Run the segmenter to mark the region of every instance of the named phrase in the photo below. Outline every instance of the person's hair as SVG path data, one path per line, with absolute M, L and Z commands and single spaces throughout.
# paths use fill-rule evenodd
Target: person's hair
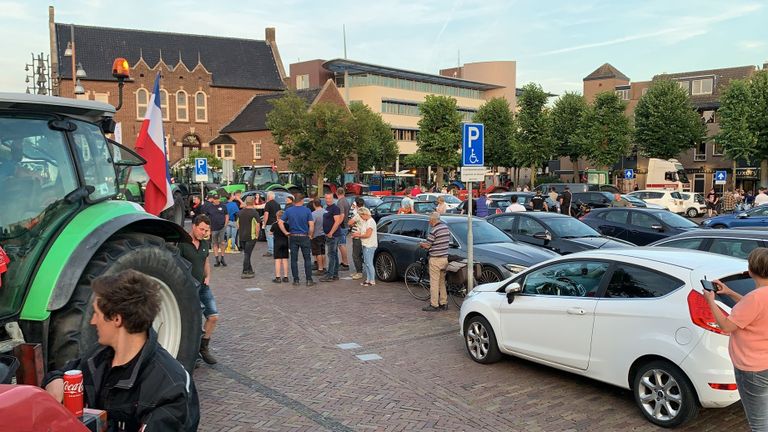
M 251 196 L 247 196 L 245 200 L 245 204 L 247 205 L 251 205 L 255 202 L 255 198 L 252 194 Z
M 339 195 L 344 195 L 345 193 L 345 189 L 342 187 L 338 188 L 337 187 L 336 194 Z
M 283 210 L 279 210 L 276 214 L 276 218 L 281 218 L 281 217 L 284 213 L 284 211 Z
M 518 196 L 514 195 L 512 196 L 511 197 L 510 202 L 513 204 L 518 202 Z
M 129 269 L 116 274 L 99 276 L 91 281 L 91 287 L 96 297 L 96 303 L 106 319 L 113 319 L 116 315 L 121 315 L 123 326 L 127 332 L 132 334 L 146 332 L 151 326 L 160 309 L 160 284 L 148 276 L 135 270 Z
M 322 204 L 319 198 L 316 198 L 311 201 L 315 209 L 322 208 Z
M 304 196 L 301 192 L 298 192 L 294 194 L 294 202 L 303 202 Z
M 366 215 L 370 216 L 371 214 L 371 213 L 370 209 L 363 207 L 362 207 L 357 210 L 359 215 Z
M 762 247 L 756 247 L 748 256 L 748 269 L 752 274 L 761 278 L 768 278 L 768 248 Z
M 365 203 L 364 199 L 360 197 L 356 197 L 354 201 L 356 205 L 358 208 L 362 208 L 365 207 Z
M 275 193 L 272 191 L 267 192 L 267 196 L 266 194 L 268 200 L 276 198 L 275 197 Z
M 429 217 L 430 222 L 439 222 L 440 220 L 440 213 L 436 212 L 432 212 L 430 215 L 430 219 Z
M 237 191 L 234 191 L 232 195 L 240 195 L 241 193 L 241 191 L 239 190 L 235 190 Z
M 445 198 L 443 196 L 439 196 L 436 201 L 436 202 L 440 203 L 444 203 L 445 202 Z
M 202 223 L 204 223 L 208 225 L 211 225 L 211 221 L 209 217 L 204 214 L 200 214 L 196 216 L 195 217 L 192 222 L 195 226 L 199 225 Z

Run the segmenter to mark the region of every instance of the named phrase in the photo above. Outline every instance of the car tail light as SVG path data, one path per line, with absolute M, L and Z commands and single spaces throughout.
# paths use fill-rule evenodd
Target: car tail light
M 706 330 L 719 334 L 727 335 L 718 325 L 710 308 L 702 294 L 692 289 L 687 298 L 691 319 L 694 324 Z M 720 308 L 721 311 L 727 318 L 728 314 Z
M 734 383 L 730 384 L 714 383 L 708 383 L 708 385 L 712 388 L 716 390 L 728 390 L 733 391 L 737 390 L 737 385 Z

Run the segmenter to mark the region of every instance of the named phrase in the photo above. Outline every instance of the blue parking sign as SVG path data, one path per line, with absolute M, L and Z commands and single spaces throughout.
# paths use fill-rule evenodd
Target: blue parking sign
M 464 123 L 462 131 L 462 166 L 484 166 L 484 125 L 480 123 Z
M 208 181 L 208 167 L 207 158 L 195 158 L 195 182 L 201 182 Z

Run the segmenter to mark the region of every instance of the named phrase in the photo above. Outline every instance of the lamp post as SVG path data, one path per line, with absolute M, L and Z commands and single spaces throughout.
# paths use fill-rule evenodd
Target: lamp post
M 49 62 L 49 58 L 42 53 L 36 56 L 32 52 L 32 62 L 25 65 L 25 71 L 27 72 L 26 81 L 27 86 L 26 91 L 27 94 L 33 93 L 45 95 L 51 93 L 51 79 Z
M 70 23 L 70 28 L 71 32 L 70 36 L 70 40 L 64 53 L 64 57 L 71 57 L 71 68 L 73 84 L 73 96 L 85 94 L 85 91 L 80 81 L 80 78 L 86 78 L 87 75 L 81 64 L 76 62 L 76 47 L 74 35 L 74 25 Z

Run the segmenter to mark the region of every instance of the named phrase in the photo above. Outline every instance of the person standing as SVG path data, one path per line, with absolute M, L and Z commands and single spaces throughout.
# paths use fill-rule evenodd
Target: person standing
M 723 194 L 722 201 L 722 207 L 723 213 L 731 213 L 735 210 L 736 204 L 736 200 L 734 194 L 730 190 L 726 190 Z
M 200 196 L 196 195 L 192 195 L 192 202 L 190 210 L 189 215 L 192 219 L 199 214 L 202 214 L 202 208 L 203 204 L 202 204 Z
M 328 253 L 328 267 L 326 273 L 320 280 L 322 282 L 327 282 L 339 279 L 338 275 L 340 262 L 338 254 L 339 250 L 338 246 L 341 235 L 341 225 L 344 218 L 341 214 L 340 208 L 334 202 L 333 194 L 327 193 L 325 197 L 326 204 L 325 213 L 323 216 L 323 231 L 325 234 Z
M 228 214 L 228 220 L 226 228 L 226 241 L 231 242 L 230 247 L 232 251 L 239 251 L 238 242 L 238 225 L 237 221 L 242 201 L 238 196 L 235 200 L 234 193 L 227 202 L 226 207 Z M 239 195 L 239 191 L 235 193 Z
M 518 197 L 517 195 L 513 195 L 510 199 L 511 204 L 504 211 L 508 213 L 513 212 L 525 212 L 526 208 L 522 205 L 518 203 Z
M 340 211 L 342 218 L 342 222 L 340 228 L 340 232 L 338 249 L 340 261 L 340 270 L 349 271 L 347 250 L 346 246 L 347 240 L 347 236 L 349 232 L 348 219 L 350 211 L 350 204 L 346 197 L 344 188 L 339 188 L 337 191 L 337 199 L 336 204 Z
M 744 195 L 744 211 L 748 210 L 753 206 L 755 198 L 753 190 L 748 190 Z
M 548 207 L 543 197 L 540 189 L 536 189 L 535 196 L 531 198 L 531 205 L 533 211 L 548 211 Z
M 768 203 L 768 194 L 766 194 L 766 188 L 760 186 L 759 191 L 759 192 L 755 197 L 753 201 L 755 207 L 758 206 Z
M 189 233 L 192 239 L 191 243 L 182 242 L 178 244 L 180 255 L 191 264 L 190 273 L 198 283 L 198 292 L 202 310 L 205 320 L 200 348 L 200 355 L 207 364 L 216 364 L 217 361 L 210 352 L 209 347 L 210 340 L 215 329 L 219 316 L 215 298 L 209 285 L 211 272 L 208 258 L 210 246 L 208 239 L 210 233 L 211 221 L 207 215 L 201 214 L 193 219 L 191 228 Z
M 716 205 L 718 204 L 719 200 L 714 188 L 712 188 L 706 197 L 706 202 L 708 217 L 712 217 L 716 212 Z
M 483 218 L 488 216 L 488 202 L 486 197 L 484 193 L 481 193 L 479 197 L 475 201 L 476 205 L 472 214 Z
M 352 209 L 353 216 L 349 221 L 349 225 L 353 233 L 352 238 L 352 257 L 356 272 L 351 275 L 353 280 L 358 280 L 363 278 L 363 248 L 361 238 L 353 235 L 358 232 L 359 234 L 362 220 L 359 213 L 361 209 L 365 208 L 365 203 L 364 199 L 356 196 L 354 205 Z
M 239 211 L 238 225 L 240 245 L 242 245 L 244 254 L 243 268 L 241 278 L 245 279 L 255 277 L 251 262 L 251 258 L 253 250 L 259 237 L 260 226 L 259 219 L 259 214 L 255 206 L 255 196 L 247 196 L 245 202 L 245 208 Z
M 558 201 L 560 205 L 561 212 L 562 214 L 571 215 L 571 211 L 572 195 L 568 186 L 566 186 L 562 194 L 558 197 Z
M 303 205 L 303 194 L 296 193 L 294 204 L 289 207 L 287 205 L 285 212 L 277 222 L 281 230 L 285 235 L 290 237 L 289 247 L 290 249 L 290 260 L 294 286 L 298 286 L 300 281 L 298 267 L 298 254 L 301 252 L 304 263 L 306 286 L 314 286 L 315 283 L 312 278 L 311 247 L 311 240 L 314 230 L 314 223 L 311 210 Z M 285 227 L 287 222 L 288 228 Z
M 442 215 L 446 213 L 447 211 L 447 205 L 443 196 L 438 196 L 436 203 L 437 203 L 435 211 L 440 214 Z
M 372 217 L 369 209 L 362 207 L 358 211 L 358 216 L 360 219 L 359 226 L 353 236 L 353 238 L 360 240 L 362 246 L 364 267 L 365 281 L 360 284 L 363 286 L 375 286 L 375 280 L 374 254 L 378 245 L 377 238 L 377 229 L 376 224 Z
M 271 225 L 271 229 L 274 241 L 274 251 L 272 255 L 274 259 L 275 267 L 275 277 L 273 280 L 274 283 L 289 283 L 288 272 L 289 244 L 289 238 L 287 234 L 282 231 L 280 223 L 275 223 Z M 279 209 L 275 215 L 278 220 L 282 218 L 284 211 Z M 291 228 L 286 224 L 281 225 L 287 230 Z
M 446 224 L 441 221 L 440 216 L 437 212 L 433 212 L 430 216 L 429 224 L 432 228 L 425 242 L 420 243 L 420 247 L 429 250 L 430 298 L 430 304 L 421 309 L 424 311 L 432 312 L 447 309 L 446 271 L 448 264 L 448 254 L 450 239 L 450 231 Z
M 632 207 L 631 203 L 630 203 L 621 196 L 621 194 L 617 193 L 615 195 L 614 193 L 614 198 L 611 202 L 610 206 L 613 207 Z
M 317 268 L 316 275 L 324 275 L 326 266 L 325 260 L 326 248 L 326 238 L 323 232 L 323 217 L 325 213 L 325 209 L 322 207 L 320 199 L 315 198 L 311 202 L 313 208 L 312 215 L 314 223 L 314 229 L 313 236 L 311 240 L 312 253 L 317 264 Z
M 263 224 L 265 231 L 265 235 L 267 242 L 267 252 L 262 255 L 266 257 L 272 256 L 274 249 L 274 236 L 272 228 L 272 225 L 277 222 L 277 212 L 281 210 L 279 203 L 275 200 L 275 196 L 274 192 L 268 192 L 266 196 L 267 201 L 264 207 Z
M 554 203 L 555 210 L 559 212 L 559 202 L 558 200 L 559 196 L 554 187 L 550 187 L 549 190 L 548 195 L 550 199 Z
M 712 282 L 719 289 L 716 293 L 712 291 L 704 290 L 704 296 L 720 329 L 729 334 L 729 354 L 733 364 L 737 388 L 748 421 L 752 431 L 768 431 L 768 248 L 756 248 L 748 255 L 748 270 L 750 277 L 754 280 L 756 288 L 744 296 L 732 290 L 724 283 L 718 280 Z M 727 317 L 716 303 L 716 295 L 728 296 L 736 303 Z
M 229 217 L 227 209 L 220 201 L 220 197 L 216 191 L 211 191 L 208 195 L 211 201 L 205 204 L 203 209 L 203 213 L 208 216 L 211 226 L 211 241 L 215 259 L 214 267 L 227 266 L 224 260 L 224 249 L 226 245 L 224 238 L 224 229 L 227 225 L 229 221 Z

